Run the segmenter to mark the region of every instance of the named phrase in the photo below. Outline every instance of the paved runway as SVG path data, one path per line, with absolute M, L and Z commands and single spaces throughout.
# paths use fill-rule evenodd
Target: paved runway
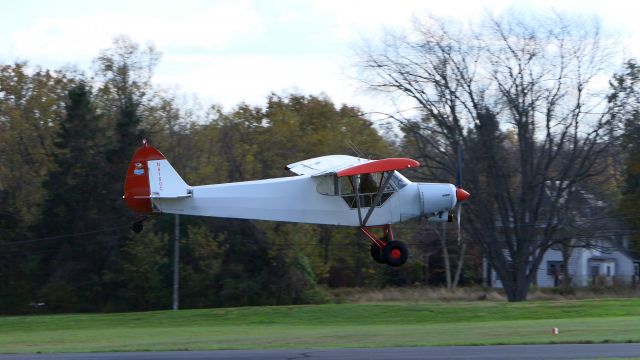
M 486 346 L 419 347 L 411 348 L 324 349 L 282 350 L 231 350 L 207 351 L 150 352 L 92 353 L 70 354 L 0 355 L 0 360 L 60 360 L 64 359 L 77 360 L 83 359 L 92 360 L 156 360 L 180 359 L 195 360 L 215 359 L 244 360 L 256 359 L 279 360 L 310 359 L 314 360 L 345 359 L 360 360 L 369 359 L 374 360 L 391 359 L 395 360 L 434 359 L 471 359 L 475 360 L 510 359 L 579 359 L 602 358 L 624 358 L 635 357 L 640 358 L 640 343 L 633 344 L 583 344 L 537 345 Z

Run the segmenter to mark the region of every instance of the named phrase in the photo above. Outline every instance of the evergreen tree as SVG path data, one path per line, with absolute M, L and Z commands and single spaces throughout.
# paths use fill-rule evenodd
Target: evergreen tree
M 139 109 L 140 105 L 134 100 L 132 95 L 128 94 L 125 98 L 121 108 L 119 109 L 115 121 L 115 133 L 114 139 L 107 154 L 109 162 L 113 165 L 114 169 L 112 176 L 115 184 L 117 184 L 117 188 L 121 191 L 121 186 L 122 178 L 126 172 L 126 168 L 135 150 L 142 144 L 141 142 L 145 135 L 141 128 L 141 118 L 139 114 Z
M 219 294 L 220 305 L 225 306 L 268 305 L 270 300 L 265 294 L 269 287 L 268 278 L 268 244 L 263 233 L 257 228 L 253 222 L 240 220 L 228 220 L 214 221 L 223 227 L 226 235 L 222 240 L 221 246 L 224 250 L 221 255 L 221 271 L 216 282 L 216 289 Z
M 167 253 L 167 245 L 169 241 L 169 235 L 162 233 L 156 233 L 146 229 L 142 234 L 131 234 L 123 250 L 123 258 L 119 269 L 121 274 L 116 274 L 116 281 L 119 281 L 118 300 L 122 302 L 122 310 L 153 310 L 169 308 L 171 301 L 171 267 Z
M 57 137 L 54 143 L 56 151 L 53 157 L 55 169 L 49 173 L 48 177 L 44 183 L 44 187 L 48 194 L 42 214 L 45 219 L 56 219 L 56 222 L 46 221 L 41 225 L 46 234 L 79 232 L 94 230 L 101 225 L 100 206 L 107 195 L 104 189 L 105 182 L 103 174 L 105 138 L 101 120 L 92 102 L 92 93 L 86 82 L 81 82 L 69 90 L 65 119 L 61 121 Z
M 611 116 L 623 125 L 622 129 L 623 133 L 621 147 L 624 157 L 624 187 L 620 201 L 620 210 L 634 230 L 633 245 L 636 251 L 640 251 L 640 211 L 636 205 L 640 198 L 640 65 L 634 60 L 630 60 L 625 63 L 623 72 L 615 75 L 610 83 L 612 90 L 608 100 L 612 105 Z
M 36 248 L 32 242 L 23 242 L 37 235 L 33 230 L 40 219 L 41 208 L 46 194 L 42 184 L 53 164 L 51 155 L 54 151 L 53 143 L 59 123 L 64 113 L 64 103 L 71 82 L 67 73 L 42 69 L 30 69 L 26 63 L 0 65 L 0 279 L 0 310 L 7 312 L 25 311 L 27 304 L 36 300 L 36 280 L 40 272 L 35 264 L 43 249 Z
M 94 308 L 97 289 L 94 284 L 109 251 L 105 244 L 109 234 L 95 231 L 114 224 L 105 224 L 103 208 L 104 204 L 109 201 L 108 179 L 105 175 L 104 156 L 105 139 L 101 120 L 92 102 L 92 92 L 86 83 L 82 81 L 69 90 L 65 117 L 61 122 L 54 146 L 56 150 L 53 157 L 55 168 L 49 174 L 43 185 L 48 194 L 37 229 L 40 236 L 60 236 L 46 243 L 47 251 L 43 252 L 41 273 L 46 275 L 41 294 L 53 307 L 61 310 L 76 309 L 81 304 L 89 309 Z
M 111 126 L 113 133 L 113 138 L 106 155 L 110 170 L 110 189 L 112 200 L 109 204 L 110 212 L 124 218 L 128 213 L 121 199 L 123 188 L 122 182 L 127 167 L 133 153 L 141 144 L 146 135 L 142 128 L 143 104 L 150 104 L 152 91 L 151 80 L 154 68 L 159 58 L 159 53 L 151 46 L 143 48 L 126 36 L 119 36 L 114 39 L 112 48 L 103 50 L 95 61 L 98 69 L 98 77 L 104 82 L 97 94 L 102 108 L 106 113 L 106 120 Z
M 633 227 L 634 231 L 632 238 L 634 250 L 640 251 L 640 211 L 637 206 L 640 196 L 640 114 L 636 114 L 633 118 L 628 120 L 626 125 L 624 137 L 625 151 L 625 184 L 620 203 L 620 209 L 626 218 L 628 223 Z

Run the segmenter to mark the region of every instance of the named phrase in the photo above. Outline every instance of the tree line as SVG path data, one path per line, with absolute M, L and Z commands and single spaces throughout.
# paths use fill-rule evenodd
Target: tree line
M 213 105 L 201 111 L 178 95 L 161 91 L 152 84 L 153 71 L 161 56 L 152 46 L 143 47 L 124 36 L 115 39 L 112 47 L 99 53 L 89 76 L 73 68 L 44 69 L 21 63 L 0 65 L 0 279 L 0 313 L 26 312 L 45 303 L 45 311 L 120 311 L 170 308 L 171 301 L 173 216 L 155 216 L 139 235 L 128 231 L 134 217 L 122 203 L 123 179 L 129 159 L 143 138 L 162 151 L 187 182 L 194 185 L 287 176 L 286 164 L 321 155 L 360 153 L 372 159 L 399 155 L 417 158 L 424 167 L 406 174 L 414 180 L 454 182 L 457 147 L 463 148 L 463 184 L 474 198 L 463 207 L 462 240 L 457 244 L 455 226 L 416 222 L 397 227 L 397 237 L 408 242 L 413 255 L 400 270 L 378 265 L 369 258 L 368 244 L 354 228 L 241 220 L 181 218 L 181 305 L 191 307 L 311 303 L 328 301 L 327 289 L 339 287 L 375 287 L 418 284 L 452 286 L 481 283 L 483 256 L 501 277 L 509 300 L 524 300 L 545 250 L 558 244 L 576 247 L 576 231 L 587 228 L 585 221 L 575 230 L 578 189 L 586 189 L 611 205 L 603 216 L 622 218 L 629 229 L 637 229 L 639 218 L 633 200 L 640 194 L 638 176 L 638 64 L 628 59 L 616 74 L 609 75 L 605 63 L 611 53 L 596 23 L 588 25 L 557 14 L 533 21 L 512 14 L 504 17 L 487 16 L 473 27 L 436 18 L 417 21 L 409 34 L 390 33 L 379 42 L 365 47 L 356 55 L 362 81 L 371 89 L 413 102 L 416 112 L 388 114 L 398 127 L 399 140 L 383 135 L 357 106 L 337 105 L 323 95 L 269 95 L 262 107 L 241 103 L 229 111 Z M 592 86 L 602 75 L 612 78 L 606 92 Z
M 54 70 L 33 68 L 22 62 L 0 66 L 0 135 L 1 257 L 0 312 L 19 312 L 43 303 L 49 311 L 112 311 L 168 308 L 171 298 L 172 249 L 169 238 L 173 231 L 173 216 L 155 216 L 140 235 L 129 232 L 129 225 L 135 218 L 122 201 L 123 181 L 129 159 L 144 138 L 163 152 L 189 184 L 232 182 L 292 175 L 284 168 L 286 164 L 317 156 L 358 151 L 374 159 L 394 155 L 394 145 L 382 136 L 356 106 L 336 105 L 325 96 L 271 94 L 263 107 L 239 104 L 229 112 L 214 105 L 198 114 L 179 97 L 156 90 L 150 80 L 160 56 L 153 47 L 143 47 L 122 36 L 95 59 L 96 73 L 87 76 L 70 69 Z M 191 307 L 326 302 L 326 287 L 357 286 L 381 286 L 394 282 L 415 282 L 410 273 L 399 275 L 378 266 L 369 260 L 368 245 L 355 229 L 326 226 L 220 219 L 183 218 L 181 230 L 181 305 Z

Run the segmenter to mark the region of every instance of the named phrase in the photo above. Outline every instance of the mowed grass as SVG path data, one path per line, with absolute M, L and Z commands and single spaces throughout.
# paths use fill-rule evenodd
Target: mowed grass
M 595 300 L 540 301 L 521 303 L 489 302 L 355 304 L 229 308 L 108 314 L 86 314 L 0 317 L 0 353 L 174 350 L 294 348 L 376 347 L 452 345 L 522 344 L 565 342 L 640 342 L 640 299 L 601 299 Z M 560 328 L 560 336 L 552 336 L 551 327 Z

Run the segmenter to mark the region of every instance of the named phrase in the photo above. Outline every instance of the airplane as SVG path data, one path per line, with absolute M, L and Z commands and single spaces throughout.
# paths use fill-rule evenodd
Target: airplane
M 452 221 L 451 210 L 469 198 L 470 194 L 459 186 L 460 181 L 457 175 L 458 186 L 445 183 L 426 183 L 412 182 L 397 171 L 421 166 L 418 161 L 407 158 L 392 158 L 373 160 L 345 155 L 328 155 L 297 162 L 285 166 L 296 176 L 250 181 L 194 186 L 188 185 L 180 176 L 161 152 L 148 144 L 145 138 L 142 146 L 134 153 L 126 174 L 123 199 L 132 211 L 143 214 L 165 213 L 228 218 L 263 220 L 358 227 L 371 242 L 371 256 L 376 262 L 396 267 L 403 265 L 409 256 L 407 246 L 401 241 L 395 239 L 390 225 L 423 216 L 429 221 L 440 222 Z M 135 232 L 142 232 L 144 218 L 133 223 L 131 229 Z M 378 237 L 374 233 L 374 229 L 383 235 Z

